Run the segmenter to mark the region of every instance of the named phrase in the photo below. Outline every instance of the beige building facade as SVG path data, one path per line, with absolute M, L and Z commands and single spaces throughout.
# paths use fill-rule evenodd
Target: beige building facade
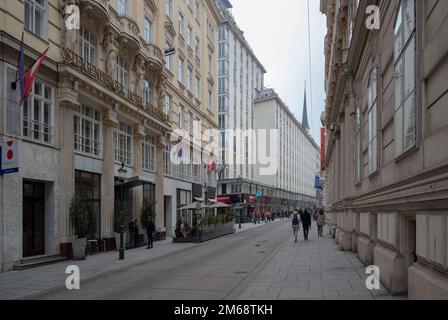
M 448 15 L 448 3 L 444 1 L 409 0 L 379 1 L 355 1 L 321 0 L 321 11 L 326 14 L 328 31 L 325 44 L 326 66 L 326 178 L 327 212 L 333 228 L 332 232 L 341 249 L 354 251 L 365 264 L 379 266 L 381 283 L 393 294 L 407 293 L 410 299 L 448 299 L 448 248 L 447 244 L 448 224 L 448 150 L 445 146 L 448 135 L 447 83 L 448 67 L 447 53 Z M 370 5 L 376 5 L 377 19 L 372 21 L 372 12 Z
M 18 173 L 6 174 L 0 177 L 0 236 L 0 270 L 7 271 L 22 260 L 30 257 L 56 255 L 71 256 L 71 241 L 74 235 L 69 217 L 70 201 L 76 192 L 88 206 L 91 219 L 89 238 L 104 241 L 104 250 L 115 250 L 114 212 L 116 200 L 124 200 L 128 220 L 132 217 L 139 219 L 144 200 L 156 204 L 156 225 L 158 237 L 173 236 L 179 207 L 191 203 L 195 198 L 216 197 L 216 179 L 213 174 L 207 174 L 203 164 L 189 165 L 175 165 L 171 160 L 176 146 L 171 131 L 182 128 L 190 140 L 197 139 L 198 144 L 187 143 L 188 156 L 195 154 L 200 158 L 202 149 L 209 141 L 200 139 L 205 131 L 217 128 L 216 60 L 217 31 L 220 20 L 215 1 L 191 0 L 28 0 L 18 1 L 0 0 L 0 105 L 0 132 L 3 139 L 16 139 L 19 143 L 20 167 Z M 48 54 L 36 78 L 30 97 L 20 107 L 20 90 L 13 90 L 10 84 L 15 80 L 22 30 L 24 35 L 24 54 L 27 68 L 48 47 Z M 119 184 L 119 170 L 124 163 L 124 184 Z M 75 20 L 79 10 L 80 21 Z

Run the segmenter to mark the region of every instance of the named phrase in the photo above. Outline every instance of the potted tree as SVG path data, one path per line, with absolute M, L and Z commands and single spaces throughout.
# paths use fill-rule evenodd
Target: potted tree
M 120 246 L 120 236 L 121 226 L 125 226 L 126 222 L 126 217 L 124 211 L 124 202 L 119 200 L 117 200 L 115 204 L 114 220 L 114 224 L 115 240 L 116 250 L 119 250 Z M 123 241 L 126 242 L 126 233 L 124 229 L 123 232 Z M 124 246 L 125 248 L 125 244 L 123 244 Z
M 155 221 L 155 207 L 156 203 L 148 200 L 145 200 L 141 212 L 141 222 L 144 228 L 146 229 L 149 221 Z
M 75 231 L 75 237 L 72 242 L 73 259 L 77 260 L 81 260 L 85 259 L 85 255 L 87 238 L 86 238 L 89 230 L 89 226 L 90 222 L 89 213 L 86 205 L 82 201 L 79 195 L 75 195 L 71 200 L 70 211 L 70 219 Z

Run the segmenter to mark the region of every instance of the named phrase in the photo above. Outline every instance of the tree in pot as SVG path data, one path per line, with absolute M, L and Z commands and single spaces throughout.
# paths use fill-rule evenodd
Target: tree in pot
M 147 229 L 149 221 L 155 222 L 155 209 L 156 203 L 148 200 L 145 200 L 142 208 L 141 215 L 141 221 L 144 228 Z M 147 236 L 148 234 L 148 229 L 147 231 Z
M 85 259 L 86 242 L 87 240 L 86 238 L 89 231 L 90 217 L 87 207 L 83 202 L 79 195 L 77 194 L 71 199 L 70 212 L 70 219 L 74 229 L 76 238 L 74 238 L 72 243 L 73 255 L 73 259 L 77 260 L 81 260 Z
M 118 250 L 120 246 L 120 235 L 121 227 L 126 225 L 126 216 L 124 212 L 124 201 L 117 200 L 115 204 L 114 220 L 114 224 L 115 240 L 116 250 Z M 126 238 L 126 234 L 123 229 L 123 240 L 124 242 Z

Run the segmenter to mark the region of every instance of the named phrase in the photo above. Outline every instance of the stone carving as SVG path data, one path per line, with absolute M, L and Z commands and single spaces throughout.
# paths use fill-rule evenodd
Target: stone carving
M 166 92 L 166 79 L 165 75 L 161 75 L 159 78 L 157 85 L 158 93 L 158 105 L 161 111 L 162 110 L 164 109 L 164 103 Z
M 117 48 L 115 36 L 110 32 L 106 31 L 105 33 L 105 37 L 103 43 L 103 47 L 105 52 L 106 58 L 105 65 L 106 73 L 111 77 L 114 79 L 116 78 L 117 58 Z
M 69 6 L 79 6 L 79 0 L 60 0 L 60 8 L 64 23 L 62 27 L 62 49 L 69 49 L 74 52 L 78 52 L 79 46 L 79 29 L 76 28 L 68 29 L 66 24 L 68 19 L 72 19 L 73 15 L 75 12 L 68 10 Z
M 135 92 L 138 94 L 143 94 L 144 84 L 145 77 L 144 79 L 145 71 L 145 65 L 143 60 L 140 56 L 136 56 L 134 62 L 133 71 L 134 71 L 136 75 Z

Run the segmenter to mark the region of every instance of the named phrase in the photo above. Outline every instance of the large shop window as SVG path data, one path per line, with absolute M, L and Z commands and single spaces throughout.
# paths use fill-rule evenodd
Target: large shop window
M 155 138 L 151 136 L 146 136 L 144 140 L 143 141 L 143 169 L 151 172 L 155 172 L 155 157 L 156 147 Z
M 402 0 L 397 15 L 395 25 L 395 47 L 394 51 L 395 69 L 395 113 L 394 117 L 395 133 L 396 157 L 413 148 L 416 144 L 416 95 L 415 62 L 416 41 L 415 30 L 415 0 Z
M 115 163 L 124 163 L 125 165 L 132 166 L 132 127 L 126 124 L 120 122 L 119 126 L 119 130 L 115 130 L 114 133 L 115 158 Z
M 77 108 L 74 118 L 74 131 L 75 149 L 76 151 L 97 157 L 101 156 L 101 112 L 87 106 L 83 105 Z
M 191 203 L 192 201 L 191 191 L 185 190 L 177 189 L 177 208 L 180 208 L 187 205 Z
M 86 28 L 81 26 L 80 30 L 80 34 L 79 53 L 81 57 L 82 58 L 86 61 L 91 64 L 95 64 L 95 56 L 96 40 L 94 35 Z
M 23 136 L 29 139 L 49 144 L 52 143 L 53 121 L 53 101 L 52 88 L 36 80 L 33 86 L 32 92 L 30 96 L 23 104 Z
M 100 231 L 101 223 L 100 213 L 101 211 L 100 207 L 101 201 L 101 187 L 100 189 L 101 181 L 101 175 L 92 174 L 87 172 L 75 171 L 75 191 L 81 198 L 82 202 L 86 204 L 89 214 L 89 228 L 88 239 L 99 239 L 101 235 L 101 229 Z
M 151 203 L 155 203 L 155 185 L 153 184 L 148 183 L 143 185 L 143 199 L 144 203 L 147 202 Z
M 25 0 L 25 28 L 40 37 L 44 37 L 45 33 L 45 24 L 46 4 L 46 0 Z

